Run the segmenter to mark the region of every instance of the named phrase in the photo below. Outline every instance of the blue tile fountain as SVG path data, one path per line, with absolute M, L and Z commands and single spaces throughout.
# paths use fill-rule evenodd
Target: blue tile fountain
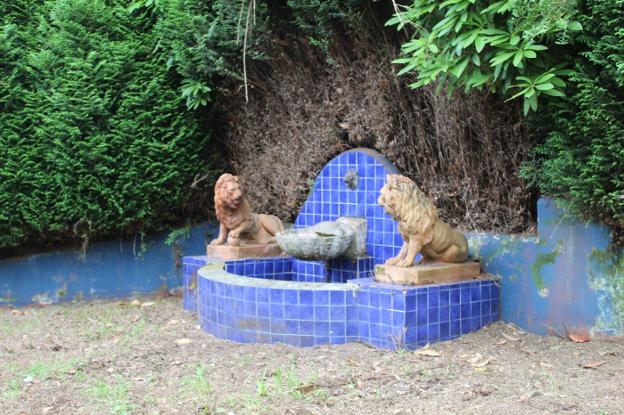
M 452 283 L 412 286 L 377 283 L 373 278 L 374 266 L 397 254 L 403 243 L 396 224 L 377 203 L 377 198 L 388 173 L 398 173 L 397 169 L 379 153 L 366 149 L 357 149 L 343 153 L 329 162 L 320 173 L 309 196 L 294 223 L 295 230 L 327 221 L 334 221 L 340 217 L 358 217 L 367 219 L 366 248 L 367 255 L 356 258 L 340 257 L 326 261 L 306 260 L 287 257 L 221 260 L 200 256 L 184 257 L 184 308 L 197 313 L 202 329 L 218 337 L 244 343 L 284 343 L 301 347 L 352 342 L 362 342 L 385 349 L 414 349 L 427 344 L 450 339 L 475 331 L 500 318 L 500 294 L 498 280 L 489 277 Z

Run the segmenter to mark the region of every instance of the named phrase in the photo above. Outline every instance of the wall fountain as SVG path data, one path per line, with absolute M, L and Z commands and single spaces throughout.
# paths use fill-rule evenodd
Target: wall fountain
M 220 237 L 208 249 L 209 256 L 184 257 L 184 308 L 198 313 L 201 328 L 215 336 L 238 342 L 284 343 L 299 346 L 361 342 L 388 349 L 411 349 L 438 341 L 451 339 L 476 330 L 500 318 L 500 298 L 498 281 L 493 277 L 479 274 L 479 264 L 470 259 L 451 264 L 445 263 L 446 237 L 457 235 L 449 233 L 430 241 L 428 232 L 440 232 L 444 224 L 436 224 L 415 236 L 404 232 L 405 223 L 395 221 L 378 202 L 381 190 L 399 171 L 379 153 L 366 149 L 356 149 L 341 154 L 328 163 L 320 173 L 292 228 L 285 230 L 277 218 L 250 212 L 240 187 L 231 189 L 234 196 L 223 204 L 235 213 L 221 222 Z M 409 252 L 411 263 L 398 263 Z M 224 253 L 225 245 L 231 245 L 230 253 Z M 387 212 L 389 200 L 383 201 Z M 389 258 L 401 258 L 394 263 Z M 423 259 L 426 263 L 414 265 Z

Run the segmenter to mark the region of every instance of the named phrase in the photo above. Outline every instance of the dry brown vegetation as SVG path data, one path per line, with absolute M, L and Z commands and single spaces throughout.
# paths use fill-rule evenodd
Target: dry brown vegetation
M 436 94 L 432 87 L 413 91 L 406 86 L 410 80 L 396 76 L 397 67 L 391 64 L 399 42 L 380 29 L 366 31 L 378 38 L 357 39 L 352 35 L 335 38 L 328 52 L 311 45 L 306 39 L 274 39 L 271 59 L 254 65 L 249 72 L 250 100 L 246 104 L 240 88 L 226 100 L 224 138 L 232 168 L 242 177 L 255 208 L 292 220 L 303 203 L 316 175 L 326 162 L 342 151 L 356 147 L 367 147 L 379 150 L 435 199 L 444 219 L 465 229 L 521 233 L 531 227 L 530 196 L 517 173 L 530 148 L 529 140 L 519 121 L 519 111 L 494 97 L 479 93 L 464 94 L 456 91 L 451 98 L 445 93 Z

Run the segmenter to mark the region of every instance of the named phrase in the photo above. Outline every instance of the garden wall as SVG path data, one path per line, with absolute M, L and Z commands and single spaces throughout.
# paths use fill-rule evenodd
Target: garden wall
M 538 235 L 529 237 L 476 233 L 468 234 L 472 255 L 479 256 L 486 271 L 501 278 L 502 320 L 514 323 L 526 330 L 543 334 L 556 332 L 560 334 L 572 329 L 587 329 L 595 333 L 617 335 L 624 335 L 624 269 L 621 251 L 615 253 L 608 250 L 610 240 L 608 228 L 580 222 L 547 199 L 541 199 L 538 204 Z M 0 261 L 0 304 L 10 305 L 47 304 L 69 300 L 124 297 L 136 294 L 145 294 L 180 286 L 182 282 L 182 268 L 176 267 L 181 255 L 204 254 L 204 238 L 210 227 L 203 225 L 192 229 L 189 237 L 181 245 L 181 252 L 164 244 L 166 232 L 146 238 L 147 248 L 142 255 L 135 255 L 139 249 L 132 240 L 97 243 L 89 249 L 84 260 L 79 260 L 78 251 L 72 250 L 35 255 L 30 257 Z
M 193 227 L 188 237 L 174 247 L 164 244 L 169 232 L 165 231 L 147 236 L 142 241 L 130 239 L 94 243 L 82 258 L 78 250 L 59 251 L 0 261 L 0 305 L 11 305 L 18 306 L 36 304 L 45 305 L 63 301 L 85 300 L 109 298 L 121 298 L 139 294 L 150 294 L 162 291 L 167 292 L 182 285 L 181 260 L 183 254 L 205 252 L 205 234 L 214 232 L 214 227 L 207 225 Z
M 609 250 L 610 238 L 608 228 L 590 223 L 583 223 L 565 211 L 556 207 L 550 199 L 540 199 L 538 203 L 538 235 L 534 237 L 517 237 L 506 235 L 482 234 L 468 234 L 472 254 L 481 258 L 482 266 L 489 273 L 500 276 L 502 281 L 501 299 L 503 320 L 514 323 L 529 331 L 542 334 L 551 333 L 565 334 L 566 330 L 577 329 L 586 329 L 595 333 L 624 335 L 624 270 L 621 251 L 614 252 Z

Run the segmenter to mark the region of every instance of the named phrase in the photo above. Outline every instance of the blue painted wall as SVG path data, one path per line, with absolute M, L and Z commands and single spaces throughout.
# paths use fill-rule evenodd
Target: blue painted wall
M 125 297 L 135 294 L 148 294 L 182 285 L 181 255 L 205 252 L 205 236 L 207 232 L 214 234 L 215 226 L 202 225 L 193 228 L 188 238 L 181 239 L 180 252 L 164 243 L 170 232 L 167 231 L 145 237 L 142 244 L 145 248 L 141 253 L 141 241 L 131 239 L 102 242 L 91 245 L 82 260 L 77 250 L 59 251 L 0 261 L 0 305 L 50 304 L 55 302 L 82 299 L 112 298 Z
M 553 201 L 541 198 L 538 203 L 538 233 L 536 237 L 515 237 L 507 235 L 479 234 L 467 234 L 472 255 L 480 257 L 482 266 L 488 273 L 500 276 L 502 280 L 501 302 L 503 320 L 512 322 L 529 331 L 544 334 L 556 332 L 562 334 L 571 329 L 583 329 L 602 334 L 624 334 L 624 280 L 622 251 L 612 252 L 608 250 L 610 241 L 609 230 L 605 227 L 580 221 L 562 209 L 556 207 Z

